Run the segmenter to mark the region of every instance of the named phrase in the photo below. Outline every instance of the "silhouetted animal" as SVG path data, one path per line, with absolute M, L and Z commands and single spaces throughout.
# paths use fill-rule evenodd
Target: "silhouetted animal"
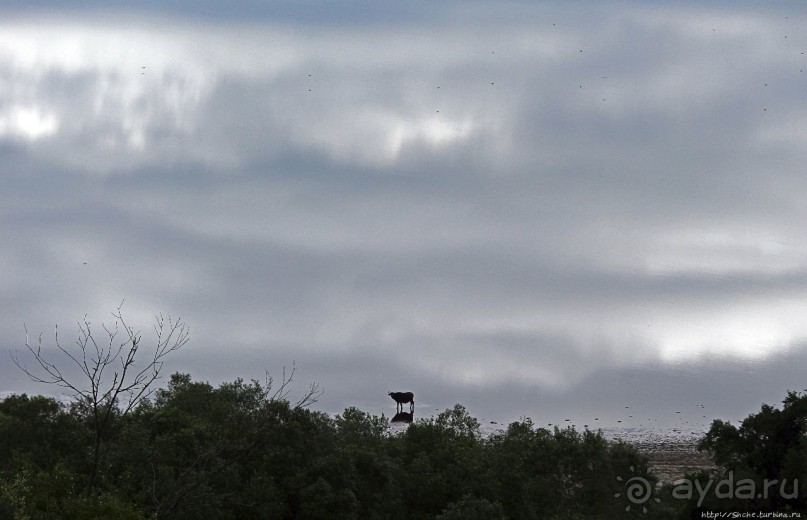
M 389 392 L 388 395 L 393 398 L 396 402 L 396 412 L 403 412 L 403 404 L 410 403 L 410 413 L 414 411 L 414 394 L 411 392 Z

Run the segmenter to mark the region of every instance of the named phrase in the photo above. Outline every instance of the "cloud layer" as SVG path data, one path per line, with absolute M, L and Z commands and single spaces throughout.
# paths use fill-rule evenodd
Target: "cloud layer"
M 23 322 L 38 331 L 77 320 L 86 312 L 98 323 L 119 304 L 145 331 L 154 312 L 182 315 L 192 326 L 193 340 L 185 356 L 208 360 L 205 377 L 217 378 L 216 366 L 236 367 L 241 357 L 273 367 L 303 358 L 318 369 L 310 377 L 328 381 L 329 360 L 374 360 L 345 370 L 345 387 L 365 390 L 358 378 L 389 381 L 411 372 L 441 388 L 481 389 L 503 397 L 509 384 L 553 395 L 614 371 L 716 359 L 745 359 L 758 364 L 798 350 L 807 333 L 807 248 L 803 236 L 807 126 L 804 18 L 803 12 L 681 6 L 534 7 L 514 4 L 506 10 L 480 5 L 388 20 L 356 18 L 348 25 L 282 16 L 206 18 L 92 11 L 92 16 L 60 18 L 47 10 L 16 14 L 0 24 L 0 204 L 3 313 L 0 328 L 9 347 L 20 346 Z

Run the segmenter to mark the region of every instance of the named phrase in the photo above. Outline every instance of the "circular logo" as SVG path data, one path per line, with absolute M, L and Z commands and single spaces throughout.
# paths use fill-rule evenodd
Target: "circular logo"
M 624 496 L 628 503 L 624 511 L 630 511 L 632 506 L 642 506 L 642 512 L 647 514 L 648 510 L 645 504 L 652 499 L 657 503 L 661 502 L 659 498 L 653 497 L 654 488 L 650 481 L 642 476 L 634 476 L 626 480 L 617 475 L 616 480 L 623 483 L 623 491 L 615 493 L 614 497 L 619 498 Z M 634 466 L 630 466 L 630 472 L 635 472 Z

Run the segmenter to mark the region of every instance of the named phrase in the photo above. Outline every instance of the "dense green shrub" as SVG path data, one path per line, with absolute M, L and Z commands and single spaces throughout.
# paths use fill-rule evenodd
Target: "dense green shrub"
M 694 504 L 671 497 L 669 487 L 642 507 L 626 511 L 626 502 L 619 498 L 625 477 L 641 475 L 652 485 L 657 481 L 648 470 L 647 459 L 627 444 L 608 441 L 598 432 L 538 428 L 528 419 L 512 423 L 505 430 L 483 437 L 478 422 L 460 405 L 427 419 L 419 419 L 400 432 L 392 434 L 387 420 L 350 407 L 335 418 L 288 402 L 259 383 L 239 380 L 216 387 L 176 373 L 167 385 L 127 415 L 115 416 L 105 443 L 104 464 L 91 488 L 86 477 L 93 460 L 92 422 L 80 403 L 67 406 L 47 397 L 18 395 L 0 401 L 0 519 L 77 518 L 276 519 L 443 519 L 678 518 L 697 513 Z M 703 507 L 779 507 L 804 510 L 807 452 L 807 396 L 790 393 L 781 411 L 767 406 L 737 427 L 716 420 L 702 443 L 725 472 L 754 479 L 802 477 L 797 499 L 772 496 L 767 501 L 708 503 Z M 708 479 L 715 476 L 705 473 L 692 478 Z
M 703 474 L 696 477 L 705 484 L 707 480 L 733 482 L 735 490 L 728 499 L 708 493 L 700 508 L 716 511 L 749 512 L 754 511 L 774 511 L 778 512 L 797 511 L 807 514 L 807 393 L 788 392 L 781 409 L 764 404 L 758 413 L 750 415 L 738 426 L 716 419 L 700 444 L 700 449 L 710 452 L 720 469 L 712 475 Z M 745 489 L 750 490 L 753 482 L 754 493 L 745 493 L 737 484 L 747 483 Z M 698 511 L 697 504 L 690 503 L 689 508 L 695 516 Z

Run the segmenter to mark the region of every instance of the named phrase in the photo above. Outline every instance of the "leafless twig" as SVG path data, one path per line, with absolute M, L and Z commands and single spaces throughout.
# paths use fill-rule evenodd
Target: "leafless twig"
M 274 380 L 267 370 L 265 373 L 265 382 L 264 386 L 266 393 L 266 397 L 273 401 L 289 401 L 288 397 L 291 391 L 291 386 L 296 370 L 296 363 L 293 362 L 287 378 L 285 365 L 282 371 L 282 378 L 280 386 L 269 396 Z M 324 392 L 318 383 L 315 382 L 310 384 L 308 389 L 299 400 L 294 403 L 293 408 L 305 408 L 317 402 Z
M 100 343 L 94 335 L 92 324 L 85 316 L 78 326 L 77 348 L 71 349 L 63 347 L 59 339 L 58 325 L 55 334 L 55 343 L 59 352 L 68 358 L 70 365 L 75 365 L 81 374 L 75 377 L 68 376 L 64 370 L 48 359 L 42 351 L 42 333 L 39 337 L 35 346 L 31 345 L 27 326 L 25 347 L 34 359 L 35 364 L 31 369 L 21 360 L 17 351 L 10 352 L 13 362 L 35 382 L 50 384 L 66 389 L 74 399 L 87 408 L 92 421 L 94 437 L 94 464 L 88 487 L 88 494 L 92 492 L 103 455 L 103 443 L 115 416 L 123 417 L 155 391 L 155 383 L 159 378 L 166 357 L 189 342 L 189 330 L 186 324 L 179 319 L 166 318 L 161 314 L 155 316 L 155 330 L 157 342 L 142 368 L 135 367 L 138 356 L 141 352 L 141 335 L 128 325 L 123 315 L 122 302 L 112 314 L 115 319 L 114 326 L 100 325 L 107 336 Z

